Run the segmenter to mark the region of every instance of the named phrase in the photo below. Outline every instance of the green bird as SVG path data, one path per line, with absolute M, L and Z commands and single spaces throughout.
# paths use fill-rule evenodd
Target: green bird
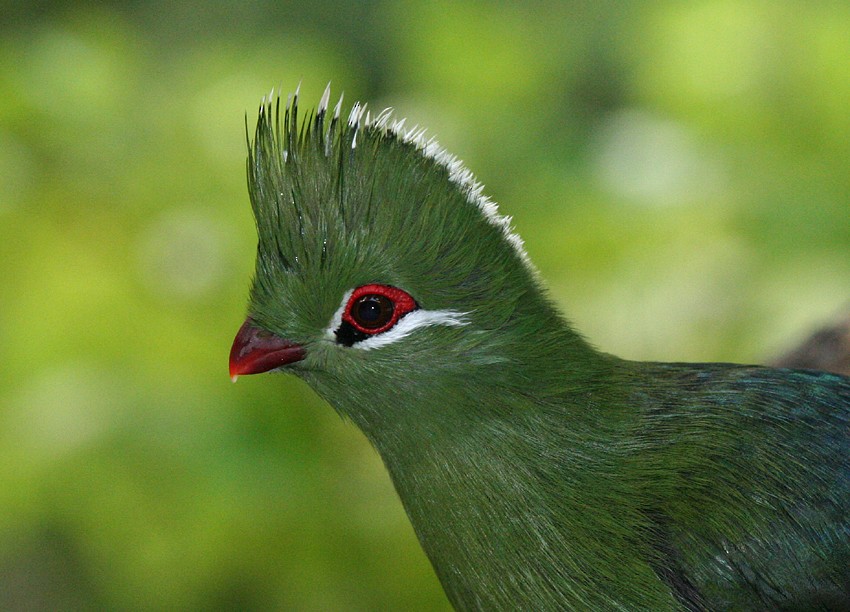
M 300 121 L 297 93 L 285 103 L 264 98 L 247 159 L 248 187 L 259 239 L 247 317 L 229 353 L 231 377 L 280 369 L 302 378 L 340 414 L 354 422 L 380 454 L 419 539 L 451 603 L 459 610 L 850 610 L 850 378 L 821 372 L 723 364 L 630 362 L 596 350 L 557 311 L 511 227 L 466 168 L 416 128 L 409 130 L 387 110 L 374 115 L 358 102 L 341 121 L 341 102 L 329 113 L 329 88 L 313 114 Z

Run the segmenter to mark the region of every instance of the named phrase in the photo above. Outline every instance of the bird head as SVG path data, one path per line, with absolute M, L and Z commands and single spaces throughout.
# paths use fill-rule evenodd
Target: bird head
M 230 356 L 231 377 L 280 369 L 304 378 L 339 411 L 356 420 L 364 429 L 414 398 L 434 396 L 448 388 L 474 390 L 476 381 L 493 386 L 510 385 L 513 375 L 519 388 L 528 380 L 521 367 L 536 350 L 553 346 L 544 333 L 565 327 L 542 292 L 519 239 L 467 169 L 416 128 L 408 130 L 386 110 L 373 116 L 365 107 L 355 103 L 347 120 L 340 120 L 341 101 L 329 113 L 327 88 L 314 114 L 300 120 L 297 93 L 281 108 L 280 97 L 263 99 L 253 140 L 249 136 L 248 185 L 258 236 L 257 257 L 247 319 L 237 335 Z

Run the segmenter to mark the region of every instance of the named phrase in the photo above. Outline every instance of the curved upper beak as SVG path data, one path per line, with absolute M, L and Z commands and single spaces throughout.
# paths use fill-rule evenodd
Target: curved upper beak
M 229 357 L 229 368 L 231 379 L 235 382 L 240 375 L 263 373 L 282 366 L 302 360 L 306 355 L 304 348 L 300 345 L 288 340 L 283 339 L 255 325 L 250 316 L 240 328 L 234 340 Z

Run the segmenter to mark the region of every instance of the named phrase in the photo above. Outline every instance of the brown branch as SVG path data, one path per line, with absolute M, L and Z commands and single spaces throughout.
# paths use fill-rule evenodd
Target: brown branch
M 846 313 L 833 324 L 817 330 L 801 344 L 785 353 L 771 362 L 773 366 L 807 369 L 813 369 L 834 372 L 850 376 L 850 312 Z

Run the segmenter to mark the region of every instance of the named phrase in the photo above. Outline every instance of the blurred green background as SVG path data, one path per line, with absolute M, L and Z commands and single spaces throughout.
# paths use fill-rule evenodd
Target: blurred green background
M 304 106 L 314 106 L 327 82 L 350 103 L 361 98 L 420 124 L 465 161 L 514 221 L 555 297 L 579 329 L 603 350 L 636 359 L 763 361 L 835 314 L 850 298 L 850 9 L 846 2 L 731 1 L 555 2 L 527 2 L 136 2 L 106 4 L 0 1 L 0 609 L 441 610 L 448 606 L 376 456 L 358 432 L 292 377 L 245 377 L 233 386 L 227 376 L 227 353 L 244 312 L 256 241 L 245 188 L 245 112 L 251 129 L 259 101 L 273 86 L 291 90 L 301 81 Z

